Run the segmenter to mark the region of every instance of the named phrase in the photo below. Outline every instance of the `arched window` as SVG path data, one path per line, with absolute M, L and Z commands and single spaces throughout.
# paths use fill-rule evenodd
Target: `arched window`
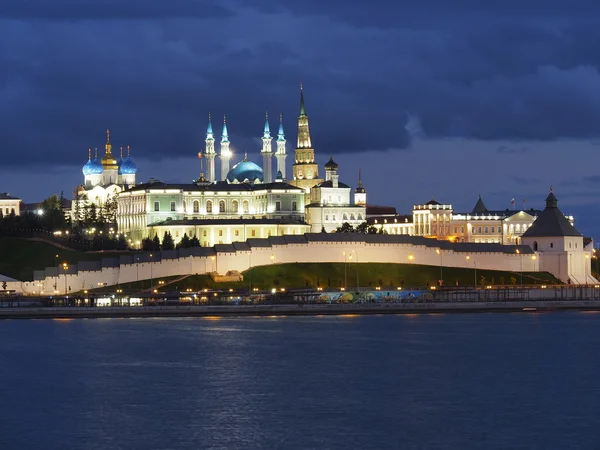
M 220 200 L 219 203 L 219 212 L 221 213 L 225 212 L 225 202 L 224 200 Z
M 212 213 L 213 208 L 212 207 L 212 201 L 210 200 L 208 200 L 206 204 L 206 212 L 208 213 Z
M 238 213 L 238 211 L 239 205 L 237 200 L 233 200 L 232 204 L 232 208 L 234 213 Z
M 355 220 L 355 215 L 352 213 L 350 216 L 350 220 Z
M 344 213 L 343 216 L 343 220 L 346 221 L 348 220 L 348 217 L 346 213 Z
M 243 206 L 243 212 L 244 214 L 248 214 L 249 212 L 249 204 L 247 200 L 244 200 L 242 204 Z
M 199 202 L 198 200 L 194 200 L 193 205 L 193 212 L 195 213 L 199 213 Z
M 362 220 L 363 218 L 361 213 L 359 213 L 358 216 L 358 220 Z
M 538 250 L 538 245 L 537 241 L 534 241 L 533 246 L 533 250 L 536 251 Z

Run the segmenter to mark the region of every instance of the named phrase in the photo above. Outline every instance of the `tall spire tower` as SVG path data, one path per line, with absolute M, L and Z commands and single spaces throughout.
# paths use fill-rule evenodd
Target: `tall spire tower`
M 315 161 L 315 153 L 311 143 L 308 118 L 306 111 L 302 83 L 300 89 L 300 113 L 298 117 L 298 132 L 297 147 L 295 151 L 295 162 L 292 167 L 293 173 L 293 185 L 304 188 L 306 193 L 309 194 L 311 188 L 324 180 L 318 178 L 318 165 Z
M 226 120 L 226 116 L 224 114 L 224 118 L 220 146 L 221 170 L 221 181 L 226 181 L 228 172 L 230 171 L 230 166 L 231 152 L 229 147 L 230 143 L 229 140 Z
M 280 113 L 280 121 L 278 134 L 277 141 L 277 149 L 276 153 L 277 165 L 277 170 L 281 175 L 282 180 L 286 180 L 286 156 L 287 158 L 286 149 L 286 142 L 284 134 L 282 119 L 282 115 Z
M 272 172 L 272 138 L 270 132 L 268 117 L 268 113 L 267 111 L 265 122 L 262 140 L 263 144 L 261 152 L 263 159 L 263 163 L 264 183 L 270 183 L 273 181 Z
M 205 153 L 207 164 L 207 180 L 212 183 L 216 181 L 215 178 L 215 156 L 216 156 L 214 143 L 215 143 L 211 119 L 211 115 L 209 112 L 208 119 L 208 124 L 206 133 L 205 144 Z

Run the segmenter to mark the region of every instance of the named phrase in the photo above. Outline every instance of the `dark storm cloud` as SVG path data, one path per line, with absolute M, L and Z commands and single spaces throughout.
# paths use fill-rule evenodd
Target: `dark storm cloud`
M 283 113 L 289 149 L 294 148 L 299 82 L 303 80 L 313 139 L 318 154 L 411 148 L 411 140 L 459 137 L 489 140 L 548 140 L 567 137 L 593 139 L 600 135 L 600 54 L 595 48 L 600 39 L 600 2 L 543 2 L 539 0 L 492 2 L 426 0 L 416 3 L 375 0 L 347 7 L 347 2 L 335 1 L 278 2 L 263 0 L 251 3 L 192 1 L 76 1 L 14 0 L 0 8 L 0 128 L 11 165 L 82 162 L 89 147 L 102 147 L 105 127 L 111 127 L 116 146 L 131 144 L 135 154 L 158 159 L 194 154 L 202 148 L 208 111 L 218 132 L 223 113 L 227 113 L 232 144 L 238 155 L 259 150 L 265 109 L 271 113 L 271 127 L 275 132 L 278 113 Z M 497 146 L 499 154 L 524 153 L 527 147 L 521 145 Z
M 64 20 L 94 20 L 117 19 L 154 19 L 177 18 L 197 18 L 226 17 L 232 15 L 232 11 L 221 6 L 221 2 L 206 0 L 87 0 L 62 0 L 58 1 L 36 0 L 6 0 L 0 9 L 0 18 L 17 19 Z

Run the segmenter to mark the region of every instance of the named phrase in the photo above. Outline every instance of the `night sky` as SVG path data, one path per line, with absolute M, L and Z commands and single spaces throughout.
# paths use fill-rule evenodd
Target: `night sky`
M 114 147 L 130 145 L 138 168 L 138 182 L 154 177 L 164 181 L 189 182 L 200 174 L 197 154 L 203 147 L 208 112 L 212 113 L 217 135 L 226 112 L 235 164 L 245 152 L 258 163 L 265 109 L 269 111 L 274 132 L 281 112 L 288 141 L 288 171 L 291 175 L 299 101 L 299 82 L 303 82 L 313 144 L 321 169 L 331 154 L 340 165 L 340 180 L 355 187 L 360 166 L 369 203 L 396 206 L 401 214 L 432 198 L 453 205 L 456 211 L 470 211 L 480 193 L 489 209 L 509 209 L 511 199 L 539 209 L 552 184 L 563 212 L 576 215 L 576 227 L 586 235 L 600 235 L 599 187 L 600 183 L 600 3 L 596 0 L 422 0 L 415 2 L 376 0 L 353 2 L 337 0 L 254 0 L 250 2 L 223 0 L 5 0 L 0 8 L 0 135 L 3 159 L 0 165 L 0 188 L 33 203 L 62 190 L 68 195 L 83 179 L 81 172 L 89 146 L 103 150 L 105 128 L 110 128 Z

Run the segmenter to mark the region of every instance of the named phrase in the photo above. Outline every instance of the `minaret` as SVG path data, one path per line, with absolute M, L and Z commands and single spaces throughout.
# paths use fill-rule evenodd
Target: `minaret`
M 308 118 L 306 114 L 302 85 L 301 85 L 300 108 L 300 113 L 298 117 L 298 132 L 297 147 L 295 151 L 295 163 L 293 166 L 293 176 L 294 180 L 307 180 L 318 179 L 318 166 L 315 162 L 314 153 L 311 143 Z
M 228 172 L 230 171 L 230 166 L 231 152 L 229 148 L 230 142 L 229 142 L 227 126 L 226 120 L 226 116 L 224 115 L 223 127 L 220 145 L 221 171 L 221 181 L 226 181 Z
M 354 204 L 358 206 L 366 206 L 366 191 L 362 183 L 361 169 L 359 167 L 358 184 L 358 185 L 355 191 L 354 200 Z
M 286 181 L 286 160 L 287 156 L 286 151 L 286 142 L 284 134 L 282 119 L 282 115 L 280 113 L 280 121 L 278 134 L 277 141 L 277 149 L 276 153 L 277 165 L 277 169 L 278 173 L 281 173 L 281 179 Z
M 206 133 L 205 144 L 205 155 L 207 163 L 207 180 L 212 183 L 215 182 L 215 156 L 216 156 L 214 144 L 215 141 L 213 133 L 211 118 L 211 114 L 209 112 L 208 119 L 208 124 Z
M 268 117 L 268 111 L 266 117 L 264 128 L 263 136 L 261 139 L 263 143 L 261 152 L 263 159 L 263 163 L 264 183 L 270 183 L 273 181 L 272 172 L 272 138 L 270 132 Z

